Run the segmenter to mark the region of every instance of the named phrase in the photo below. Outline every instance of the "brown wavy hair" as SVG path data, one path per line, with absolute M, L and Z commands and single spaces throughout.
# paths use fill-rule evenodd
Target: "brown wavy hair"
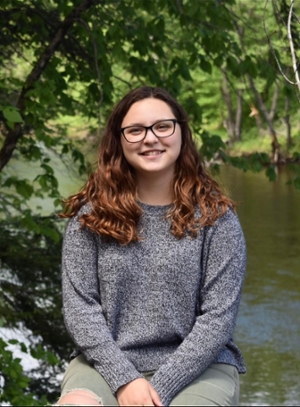
M 82 227 L 87 227 L 94 232 L 108 238 L 113 238 L 124 245 L 141 240 L 138 231 L 138 224 L 143 212 L 137 201 L 138 196 L 134 170 L 126 160 L 123 153 L 120 140 L 121 136 L 121 124 L 130 107 L 135 103 L 146 98 L 157 98 L 168 104 L 181 127 L 182 137 L 182 148 L 176 163 L 173 184 L 173 205 L 166 215 L 170 222 L 170 232 L 180 239 L 187 233 L 194 237 L 202 226 L 211 225 L 230 208 L 235 208 L 235 203 L 225 196 L 216 182 L 206 171 L 192 138 L 191 130 L 188 124 L 187 116 L 184 110 L 174 98 L 164 89 L 144 86 L 131 91 L 116 105 L 109 118 L 99 147 L 97 168 L 90 176 L 84 187 L 76 194 L 64 201 L 65 206 L 64 211 L 60 216 L 66 218 L 75 216 L 82 206 L 88 202 L 92 210 L 87 214 L 81 214 L 80 219 Z M 195 215 L 197 205 L 200 209 L 201 217 Z

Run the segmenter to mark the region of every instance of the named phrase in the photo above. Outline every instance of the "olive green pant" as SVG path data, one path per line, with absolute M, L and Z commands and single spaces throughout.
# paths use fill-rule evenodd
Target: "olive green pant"
M 234 366 L 226 364 L 212 364 L 207 370 L 179 392 L 171 401 L 170 406 L 185 406 L 222 405 L 227 406 L 234 405 L 238 405 L 239 399 L 239 376 L 237 370 Z M 103 378 L 86 360 L 83 355 L 80 355 L 72 360 L 67 369 L 62 382 L 62 396 L 73 389 L 84 389 L 89 390 L 96 394 L 102 401 L 102 405 L 107 406 L 118 406 L 118 403 L 109 386 Z M 154 372 L 142 373 L 147 380 L 151 380 Z

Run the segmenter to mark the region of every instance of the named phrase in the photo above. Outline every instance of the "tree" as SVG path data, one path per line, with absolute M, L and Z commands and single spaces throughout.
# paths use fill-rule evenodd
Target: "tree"
M 54 159 L 61 160 L 68 168 L 69 162 L 81 174 L 86 173 L 89 164 L 85 161 L 86 139 L 79 140 L 70 133 L 70 125 L 75 119 L 80 120 L 89 135 L 100 137 L 103 124 L 111 107 L 124 92 L 135 86 L 146 84 L 165 87 L 182 102 L 192 120 L 196 141 L 206 161 L 212 161 L 216 155 L 226 161 L 245 170 L 268 168 L 269 177 L 275 175 L 268 154 L 254 154 L 248 158 L 230 157 L 220 134 L 210 134 L 204 126 L 204 117 L 218 121 L 215 102 L 222 109 L 221 89 L 222 77 L 227 80 L 227 99 L 235 90 L 232 82 L 238 79 L 237 100 L 231 109 L 244 110 L 246 89 L 242 78 L 252 72 L 257 61 L 248 51 L 243 50 L 236 31 L 236 16 L 233 12 L 235 5 L 234 0 L 221 1 L 209 0 L 203 2 L 191 0 L 74 0 L 67 2 L 56 0 L 8 0 L 0 11 L 2 29 L 0 33 L 0 71 L 2 78 L 0 90 L 0 183 L 1 187 L 0 206 L 0 265 L 1 269 L 0 306 L 6 327 L 18 327 L 21 320 L 39 342 L 40 364 L 38 379 L 33 373 L 23 390 L 26 394 L 32 391 L 40 401 L 46 392 L 51 403 L 57 397 L 57 383 L 48 380 L 49 373 L 52 378 L 62 369 L 72 347 L 64 328 L 61 313 L 60 284 L 60 252 L 64 223 L 57 218 L 61 200 Z M 36 174 L 33 180 L 20 173 L 12 173 L 13 162 L 22 162 L 35 166 Z M 49 214 L 32 204 L 32 198 L 53 201 L 54 208 Z M 245 115 L 238 112 L 233 140 L 240 137 Z M 10 375 L 6 373 L 3 388 L 5 397 L 10 397 Z M 269 79 L 260 68 L 260 80 Z M 205 98 L 200 86 L 194 86 L 205 82 Z M 209 94 L 214 94 L 214 100 L 208 98 Z

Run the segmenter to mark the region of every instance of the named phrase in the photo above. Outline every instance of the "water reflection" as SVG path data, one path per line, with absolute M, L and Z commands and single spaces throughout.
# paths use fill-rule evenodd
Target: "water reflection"
M 281 172 L 275 183 L 270 183 L 263 174 L 244 173 L 232 168 L 224 167 L 218 178 L 227 188 L 232 198 L 240 202 L 238 212 L 246 237 L 248 252 L 248 266 L 241 307 L 236 332 L 236 339 L 244 354 L 248 370 L 247 374 L 241 377 L 241 405 L 300 405 L 300 277 L 299 273 L 300 253 L 300 191 L 287 184 L 288 178 L 287 172 Z

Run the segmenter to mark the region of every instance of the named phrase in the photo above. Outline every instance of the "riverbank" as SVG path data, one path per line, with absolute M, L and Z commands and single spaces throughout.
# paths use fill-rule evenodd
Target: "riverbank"
M 265 152 L 271 154 L 272 147 L 271 146 L 271 137 L 267 135 L 263 135 L 254 139 L 250 139 L 242 141 L 238 141 L 230 145 L 228 148 L 229 155 L 236 156 L 247 156 L 254 153 L 263 153 Z M 300 161 L 300 134 L 292 137 L 292 146 L 288 149 L 286 139 L 284 136 L 278 136 L 278 140 L 280 145 L 280 151 L 283 161 L 290 162 Z

